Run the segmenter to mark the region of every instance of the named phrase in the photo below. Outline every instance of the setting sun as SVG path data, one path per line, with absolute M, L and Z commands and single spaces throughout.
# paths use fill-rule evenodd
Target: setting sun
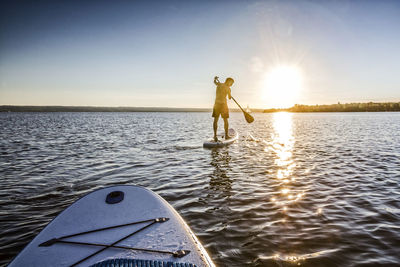
M 281 65 L 273 68 L 265 74 L 265 77 L 263 83 L 263 99 L 268 101 L 273 106 L 279 108 L 286 107 L 290 107 L 294 105 L 300 92 L 302 88 L 302 80 L 303 80 L 301 72 L 297 67 L 291 66 Z

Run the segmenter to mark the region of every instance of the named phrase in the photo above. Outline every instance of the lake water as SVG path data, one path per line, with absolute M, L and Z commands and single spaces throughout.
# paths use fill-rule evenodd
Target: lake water
M 333 113 L 293 114 L 287 113 L 255 114 L 255 123 L 248 125 L 240 113 L 231 114 L 230 125 L 240 132 L 240 141 L 226 148 L 214 150 L 203 149 L 201 142 L 212 134 L 212 119 L 208 113 L 0 113 L 0 265 L 5 265 L 55 216 L 80 197 L 94 189 L 117 184 L 141 185 L 150 188 L 168 200 L 184 218 L 200 239 L 218 266 L 385 266 L 400 265 L 400 113 Z

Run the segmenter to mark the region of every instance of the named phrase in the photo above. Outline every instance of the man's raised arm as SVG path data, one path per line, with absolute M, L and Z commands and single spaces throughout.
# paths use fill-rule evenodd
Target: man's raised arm
M 218 86 L 220 83 L 218 79 L 219 79 L 216 75 L 214 78 L 214 84 Z

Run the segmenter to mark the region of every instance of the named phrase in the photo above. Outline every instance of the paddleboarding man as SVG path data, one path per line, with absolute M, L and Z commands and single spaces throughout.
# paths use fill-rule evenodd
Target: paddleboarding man
M 216 94 L 215 103 L 213 109 L 212 117 L 214 117 L 213 127 L 214 133 L 214 141 L 218 141 L 217 135 L 218 121 L 220 115 L 224 121 L 225 139 L 229 139 L 228 131 L 229 123 L 228 125 L 229 111 L 227 101 L 227 95 L 230 100 L 231 98 L 231 87 L 235 81 L 231 78 L 227 78 L 224 83 L 220 83 L 217 76 L 214 78 L 214 82 L 217 87 L 216 90 Z

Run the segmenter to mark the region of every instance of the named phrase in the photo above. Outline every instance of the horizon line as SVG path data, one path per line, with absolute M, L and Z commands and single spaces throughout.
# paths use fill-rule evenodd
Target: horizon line
M 212 111 L 213 107 L 202 108 L 198 107 L 154 107 L 115 106 L 86 106 L 78 105 L 80 106 L 70 105 L 69 106 L 63 105 L 0 105 L 0 112 L 64 112 L 62 111 L 69 112 L 120 112 L 208 112 Z M 377 104 L 375 105 L 392 104 L 400 105 L 400 101 L 396 102 L 374 102 L 370 101 L 368 102 L 360 102 L 342 103 L 338 102 L 334 104 L 316 104 L 312 105 L 296 104 L 291 107 L 283 108 L 256 108 L 250 109 L 250 112 L 260 113 L 271 112 L 287 111 L 291 112 L 300 108 L 307 108 L 330 107 L 339 106 L 354 105 Z M 241 110 L 237 108 L 230 108 L 230 112 L 240 112 Z

